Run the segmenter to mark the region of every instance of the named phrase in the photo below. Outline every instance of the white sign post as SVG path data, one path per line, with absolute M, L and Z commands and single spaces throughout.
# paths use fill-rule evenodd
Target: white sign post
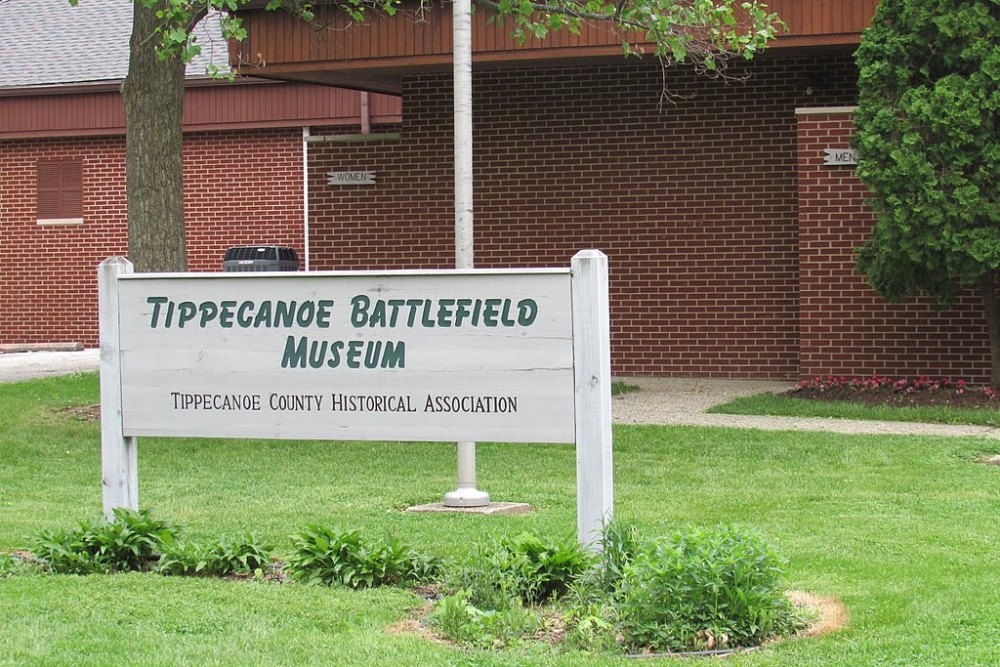
M 575 386 L 575 416 L 576 428 L 578 535 L 581 544 L 593 544 L 600 536 L 604 523 L 611 518 L 613 510 L 612 451 L 612 429 L 608 265 L 606 256 L 596 249 L 578 252 L 572 259 L 572 292 Z
M 101 405 L 101 435 L 103 511 L 110 522 L 113 518 L 113 508 L 120 507 L 138 510 L 138 487 L 137 442 L 136 437 L 125 437 L 122 426 L 122 387 L 121 380 L 118 288 L 120 276 L 132 274 L 133 264 L 124 258 L 110 258 L 102 263 L 99 268 L 100 383 Z
M 100 267 L 101 322 L 102 459 L 105 513 L 116 507 L 138 508 L 136 441 L 137 436 L 278 438 L 283 439 L 529 442 L 577 443 L 580 542 L 591 544 L 612 509 L 610 375 L 606 257 L 597 251 L 584 251 L 573 258 L 572 269 L 294 273 L 134 274 L 127 260 L 112 257 Z

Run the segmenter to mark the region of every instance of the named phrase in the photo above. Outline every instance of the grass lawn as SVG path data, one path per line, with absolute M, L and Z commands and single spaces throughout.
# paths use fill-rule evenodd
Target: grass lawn
M 936 406 L 903 407 L 881 406 L 872 406 L 845 401 L 823 401 L 764 393 L 740 398 L 710 408 L 707 412 L 725 414 L 836 418 L 976 425 L 1000 427 L 1000 408 L 958 409 Z
M 841 599 L 852 615 L 847 629 L 821 638 L 795 640 L 726 659 L 726 666 L 933 665 L 1000 665 L 1000 599 L 995 590 L 1000 565 L 1000 468 L 976 464 L 978 456 L 1000 452 L 1000 442 L 972 439 L 852 436 L 677 427 L 621 427 L 615 428 L 616 510 L 651 533 L 679 525 L 729 523 L 756 531 L 788 558 L 788 586 Z M 403 590 L 350 591 L 337 589 L 130 574 L 113 576 L 12 576 L 0 581 L 0 663 L 52 665 L 162 664 L 485 665 L 634 665 L 631 660 L 538 647 L 503 654 L 463 650 L 384 630 L 423 601 Z M 477 536 L 535 528 L 555 535 L 575 532 L 575 459 L 571 446 L 479 445 L 480 484 L 497 500 L 526 501 L 536 508 L 531 515 L 507 517 L 402 513 L 400 506 L 438 500 L 455 483 L 454 445 L 430 444 L 177 440 L 140 439 L 140 498 L 158 516 L 177 520 L 195 536 L 234 535 L 250 531 L 273 542 L 279 554 L 291 548 L 287 536 L 312 521 L 361 528 L 369 536 L 390 532 L 422 549 L 446 556 L 460 554 Z M 53 409 L 97 402 L 95 374 L 0 386 L 0 552 L 24 546 L 28 534 L 98 516 L 100 509 L 99 427 Z M 653 663 L 691 665 L 690 659 Z

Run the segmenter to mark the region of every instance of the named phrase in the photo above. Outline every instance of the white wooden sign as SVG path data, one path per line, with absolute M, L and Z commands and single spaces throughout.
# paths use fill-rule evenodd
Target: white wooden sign
M 856 150 L 845 148 L 824 148 L 824 165 L 836 166 L 843 165 L 857 165 L 857 160 Z
M 342 171 L 336 172 L 332 171 L 327 174 L 328 180 L 328 184 L 337 186 L 344 185 L 375 185 L 377 176 L 376 171 Z
M 257 279 L 238 273 L 160 277 L 135 273 L 120 280 L 119 294 L 124 435 L 426 441 L 463 440 L 521 442 L 574 442 L 572 323 L 569 270 L 543 272 L 347 274 L 285 273 Z
M 569 269 L 296 273 L 134 274 L 127 260 L 112 257 L 100 267 L 102 432 L 102 463 L 105 513 L 119 506 L 138 508 L 136 443 L 139 436 L 277 438 L 282 439 L 535 442 L 577 443 L 578 525 L 581 543 L 593 543 L 612 508 L 611 461 L 610 358 L 606 256 L 596 250 L 578 253 Z

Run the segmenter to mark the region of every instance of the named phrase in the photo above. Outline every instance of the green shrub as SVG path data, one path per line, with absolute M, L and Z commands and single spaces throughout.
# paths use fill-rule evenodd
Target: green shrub
M 595 565 L 572 584 L 567 596 L 568 607 L 563 616 L 566 630 L 565 639 L 567 645 L 587 651 L 606 651 L 620 648 L 618 644 L 618 611 L 615 601 L 626 571 L 643 545 L 640 540 L 638 529 L 632 524 L 616 517 L 601 529 L 600 548 Z
M 467 591 L 460 591 L 443 599 L 437 605 L 429 620 L 444 636 L 461 643 L 481 648 L 505 648 L 538 632 L 542 625 L 538 614 L 524 608 L 518 602 L 513 601 L 499 609 L 482 610 L 471 604 Z
M 95 558 L 89 551 L 82 538 L 86 528 L 82 526 L 75 530 L 55 530 L 43 531 L 33 538 L 30 546 L 38 559 L 50 572 L 62 574 L 87 574 L 109 571 L 109 567 Z
M 160 573 L 166 575 L 183 575 L 226 576 L 236 574 L 247 574 L 270 568 L 269 548 L 259 543 L 251 533 L 236 541 L 224 538 L 205 544 L 176 542 L 163 550 L 156 569 Z
M 92 523 L 80 522 L 78 529 L 44 531 L 34 538 L 32 546 L 35 556 L 51 571 L 57 573 L 84 574 L 99 572 L 134 571 L 146 569 L 154 554 L 173 542 L 177 531 L 170 522 L 152 518 L 148 510 L 135 511 L 123 508 L 115 508 L 113 521 L 109 523 L 102 519 Z
M 615 598 L 619 629 L 627 648 L 633 651 L 671 651 L 756 646 L 769 638 L 794 631 L 799 623 L 781 585 L 781 563 L 775 554 L 759 539 L 728 528 L 710 530 L 693 529 L 655 540 L 637 554 L 633 562 L 625 568 L 624 577 Z
M 574 619 L 578 612 L 584 616 L 588 615 L 587 608 L 600 607 L 616 593 L 624 576 L 625 570 L 634 558 L 641 545 L 638 530 L 633 524 L 619 519 L 615 519 L 603 526 L 601 536 L 599 540 L 600 548 L 592 558 L 590 565 L 572 580 L 566 590 L 570 611 L 568 619 Z
M 413 548 L 392 537 L 380 543 L 365 539 L 357 529 L 344 531 L 312 525 L 292 537 L 294 551 L 288 560 L 287 567 L 292 578 L 308 584 L 341 584 L 353 588 L 359 588 L 421 582 L 436 576 L 441 564 L 439 559 L 417 553 Z
M 597 584 L 605 593 L 612 593 L 618 589 L 624 577 L 625 572 L 642 546 L 638 530 L 635 525 L 620 519 L 614 519 L 603 526 L 600 542 L 601 548 L 596 571 L 598 578 Z
M 523 533 L 511 538 L 504 538 L 498 542 L 478 543 L 474 546 L 472 558 L 453 576 L 452 588 L 466 590 L 472 605 L 484 609 L 504 609 L 513 598 L 525 604 L 538 604 L 563 595 L 574 581 L 590 569 L 594 559 L 573 539 L 547 541 L 535 533 Z
M 617 517 L 603 526 L 596 564 L 572 584 L 568 593 L 568 609 L 564 615 L 565 641 L 568 645 L 587 651 L 605 651 L 618 648 L 618 623 L 617 608 L 614 602 L 615 596 L 619 591 L 627 569 L 643 546 L 636 526 Z

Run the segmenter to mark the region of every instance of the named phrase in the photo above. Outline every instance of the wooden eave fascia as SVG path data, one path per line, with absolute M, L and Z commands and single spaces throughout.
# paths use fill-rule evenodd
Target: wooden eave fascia
M 232 131 L 323 126 L 351 126 L 360 123 L 359 118 L 347 118 L 311 117 L 273 120 L 257 120 L 204 123 L 184 123 L 183 130 L 185 134 L 215 131 Z M 0 132 L 0 141 L 49 138 L 104 137 L 125 136 L 125 125 L 108 124 L 100 127 L 68 128 Z M 0 92 L 0 98 L 80 94 L 96 94 L 117 93 L 119 89 L 117 83 L 10 89 Z M 219 85 L 272 85 L 281 81 L 247 77 L 232 82 L 209 79 L 188 80 L 188 87 L 197 88 Z M 399 114 L 373 115 L 371 123 L 381 125 L 398 125 L 403 121 Z
M 450 54 L 435 54 L 334 61 L 314 61 L 260 66 L 243 65 L 239 70 L 241 74 L 254 77 L 343 87 L 397 95 L 401 95 L 401 78 L 404 74 L 442 71 L 451 67 L 452 59 Z M 552 66 L 593 62 L 624 62 L 620 45 L 602 45 L 598 46 L 479 52 L 473 53 L 473 64 L 479 68 L 490 69 L 524 66 Z M 856 33 L 823 35 L 795 36 L 779 38 L 762 53 L 763 58 L 771 51 L 781 54 L 790 51 L 821 51 L 858 46 L 861 36 Z
M 345 118 L 332 120 L 328 118 L 313 118 L 288 120 L 217 123 L 185 124 L 182 131 L 186 134 L 219 131 L 236 131 L 266 129 L 313 127 L 358 126 L 358 120 Z M 114 137 L 125 136 L 125 127 L 44 130 L 16 132 L 0 132 L 0 141 L 55 138 L 100 137 Z M 399 125 L 402 121 L 401 115 L 376 115 L 371 118 L 372 125 Z
M 0 87 L 0 97 L 20 97 L 54 95 L 64 95 L 115 92 L 119 92 L 123 81 L 119 80 L 88 83 L 78 83 L 56 84 L 37 86 Z M 266 78 L 248 76 L 241 76 L 232 81 L 202 77 L 193 77 L 185 79 L 185 88 L 199 88 L 217 86 L 250 85 L 272 84 L 276 82 Z
M 798 49 L 837 46 L 859 46 L 861 37 L 860 33 L 834 33 L 819 35 L 797 35 L 778 37 L 765 51 L 774 49 L 778 50 L 794 48 Z
M 20 97 L 54 95 L 64 95 L 94 93 L 115 92 L 120 91 L 121 81 L 114 81 L 110 82 L 59 84 L 40 86 L 0 87 L 0 97 Z

